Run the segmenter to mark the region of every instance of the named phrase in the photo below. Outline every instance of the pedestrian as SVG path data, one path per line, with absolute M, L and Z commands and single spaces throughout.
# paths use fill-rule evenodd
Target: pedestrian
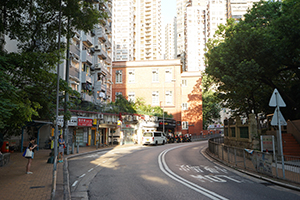
M 32 157 L 26 157 L 28 160 L 28 162 L 26 166 L 26 174 L 32 174 L 34 173 L 30 171 L 30 168 L 32 163 L 34 152 L 34 150 L 37 146 L 37 144 L 34 144 L 35 140 L 35 139 L 36 138 L 32 137 L 28 140 L 30 140 L 30 142 L 26 151 L 28 150 L 32 151 Z
M 58 139 L 59 147 L 58 162 L 63 162 L 63 158 L 64 152 L 65 142 L 63 138 L 63 137 L 62 133 L 60 136 L 59 134 L 59 141 Z

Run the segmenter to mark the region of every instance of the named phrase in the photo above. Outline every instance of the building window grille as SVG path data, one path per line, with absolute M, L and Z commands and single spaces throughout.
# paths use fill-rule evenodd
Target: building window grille
M 166 91 L 165 97 L 166 101 L 166 105 L 172 105 L 173 103 L 172 99 L 173 101 L 172 95 L 172 91 Z
M 159 92 L 157 91 L 153 91 L 152 94 L 152 105 L 159 105 Z
M 128 74 L 129 72 L 128 79 L 129 83 L 134 83 L 135 81 L 135 71 L 132 69 L 130 70 L 129 70 Z
M 117 70 L 116 73 L 116 83 L 122 83 L 122 71 L 121 70 Z
M 158 82 L 159 80 L 159 78 L 158 69 L 153 69 L 152 72 L 152 82 Z

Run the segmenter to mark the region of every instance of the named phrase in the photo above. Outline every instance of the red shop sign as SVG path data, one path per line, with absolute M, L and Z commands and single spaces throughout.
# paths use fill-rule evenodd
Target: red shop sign
M 78 126 L 86 126 L 91 127 L 93 122 L 93 120 L 91 119 L 82 118 L 78 118 Z

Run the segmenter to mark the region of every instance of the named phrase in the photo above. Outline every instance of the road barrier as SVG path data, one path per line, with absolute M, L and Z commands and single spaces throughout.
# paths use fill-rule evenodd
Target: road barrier
M 281 159 L 281 155 L 275 155 L 268 153 L 235 147 L 224 145 L 224 139 L 225 138 L 221 137 L 209 139 L 208 146 L 209 151 L 213 154 L 214 157 L 219 159 L 228 165 L 254 172 L 266 175 L 270 177 L 287 180 L 296 183 L 300 183 L 300 157 L 294 156 L 284 155 L 284 165 L 282 164 Z M 285 171 L 285 176 L 284 178 L 283 171 Z

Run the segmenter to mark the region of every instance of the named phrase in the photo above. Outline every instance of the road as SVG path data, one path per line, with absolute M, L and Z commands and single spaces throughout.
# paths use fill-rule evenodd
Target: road
M 265 181 L 251 177 L 228 168 L 217 163 L 203 155 L 203 151 L 207 146 L 207 141 L 197 142 L 177 144 L 170 144 L 158 146 L 135 146 L 116 148 L 109 151 L 100 152 L 72 159 L 69 160 L 70 187 L 72 199 L 88 199 L 92 200 L 103 199 L 109 199 L 113 200 L 122 199 L 134 200 L 147 199 L 151 200 L 166 199 L 186 199 L 190 200 L 209 199 L 241 199 L 245 200 L 260 199 L 270 199 L 274 200 L 291 199 L 300 199 L 300 192 L 295 191 L 277 186 Z

